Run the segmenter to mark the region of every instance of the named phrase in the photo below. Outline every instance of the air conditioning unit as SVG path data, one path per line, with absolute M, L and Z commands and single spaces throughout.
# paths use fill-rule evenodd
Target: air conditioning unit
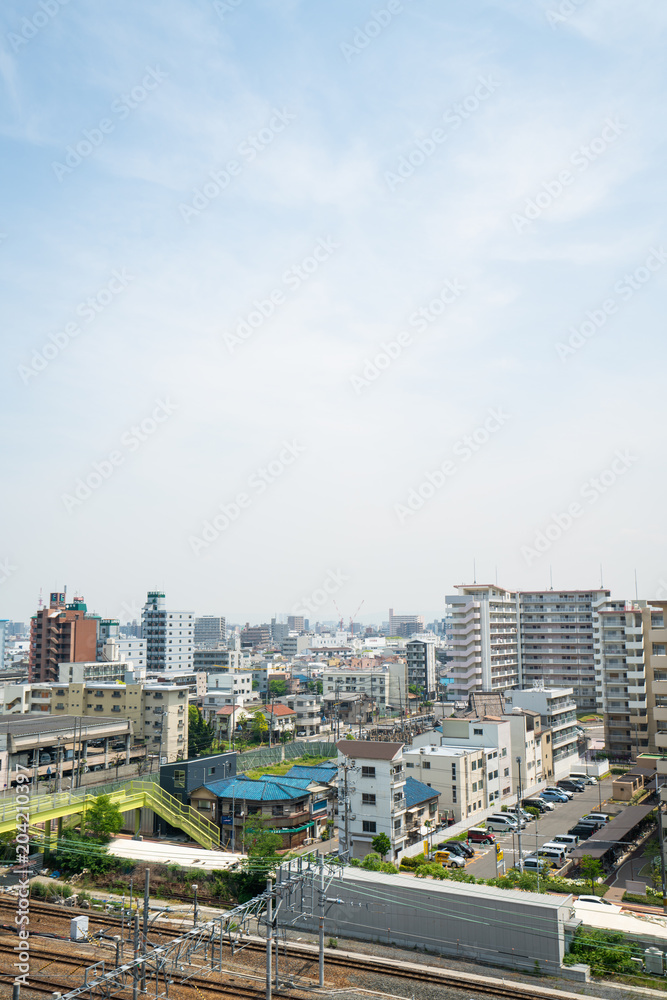
M 351 821 L 356 821 L 356 814 L 350 814 L 347 818 Z

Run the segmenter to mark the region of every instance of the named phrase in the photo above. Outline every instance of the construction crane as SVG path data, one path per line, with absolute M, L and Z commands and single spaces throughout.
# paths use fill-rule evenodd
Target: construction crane
M 336 603 L 332 597 L 332 602 L 339 616 L 339 630 L 344 632 L 344 618 L 341 612 Z M 361 608 L 364 603 L 363 599 L 354 613 L 349 620 L 349 631 L 353 636 L 353 622 Z

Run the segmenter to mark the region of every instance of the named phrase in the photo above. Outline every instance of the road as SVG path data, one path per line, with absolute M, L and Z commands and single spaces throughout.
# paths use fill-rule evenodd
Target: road
M 579 818 L 591 812 L 599 812 L 599 802 L 603 803 L 603 812 L 605 798 L 611 794 L 612 779 L 607 779 L 594 786 L 586 786 L 584 792 L 574 794 L 574 798 L 566 803 L 554 803 L 555 807 L 553 811 L 542 814 L 537 821 L 530 821 L 521 833 L 521 848 L 524 854 L 532 853 L 536 847 L 552 839 L 555 834 L 566 834 Z M 465 868 L 477 877 L 492 878 L 496 875 L 495 850 L 477 844 L 479 851 L 467 864 Z M 517 836 L 496 834 L 496 839 L 504 852 L 504 862 L 506 868 L 511 867 L 518 856 Z M 616 804 L 611 811 L 618 812 L 619 808 Z M 500 862 L 499 873 L 502 869 L 503 862 Z

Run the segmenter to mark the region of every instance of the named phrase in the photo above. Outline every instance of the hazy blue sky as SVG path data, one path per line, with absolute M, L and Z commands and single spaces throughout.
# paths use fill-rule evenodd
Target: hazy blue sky
M 311 619 L 335 617 L 334 606 L 315 594 L 325 583 L 346 616 L 364 599 L 362 619 L 396 612 L 438 615 L 454 585 L 476 577 L 520 589 L 554 587 L 597 587 L 601 574 L 617 596 L 633 596 L 636 567 L 641 597 L 667 592 L 665 428 L 665 44 L 667 8 L 653 0 L 378 0 L 142 0 L 8 0 L 1 8 L 3 349 L 1 386 L 5 486 L 0 554 L 0 617 L 25 618 L 35 609 L 39 588 L 78 591 L 103 615 L 136 614 L 148 589 L 164 589 L 172 606 L 258 621 L 311 600 Z

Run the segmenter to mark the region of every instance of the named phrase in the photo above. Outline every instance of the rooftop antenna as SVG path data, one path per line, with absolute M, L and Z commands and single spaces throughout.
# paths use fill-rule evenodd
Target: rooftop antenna
M 495 582 L 496 588 L 498 585 L 498 570 L 497 565 L 496 563 L 495 572 Z
M 637 575 L 637 571 L 636 568 L 634 572 L 635 584 L 635 595 L 637 601 L 638 599 L 638 584 Z
M 601 563 L 600 565 L 600 588 L 604 590 L 603 575 L 603 568 Z
M 475 584 L 477 583 L 476 576 L 476 560 L 477 559 L 473 558 L 473 583 Z
M 549 568 L 550 574 L 550 590 L 553 591 L 553 576 L 552 567 L 551 564 Z
M 38 606 L 40 610 L 41 610 L 43 606 L 42 589 L 40 586 L 39 595 Z

